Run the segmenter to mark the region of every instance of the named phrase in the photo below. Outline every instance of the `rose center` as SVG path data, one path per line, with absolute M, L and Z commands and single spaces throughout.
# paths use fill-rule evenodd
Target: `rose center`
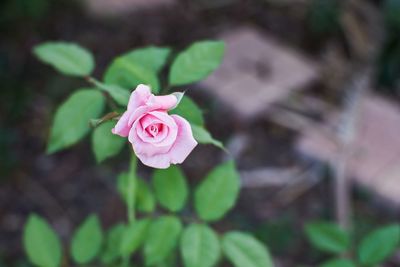
M 158 133 L 162 130 L 162 124 L 151 124 L 153 125 L 149 125 L 146 129 L 147 133 L 152 136 L 155 137 L 159 134 Z

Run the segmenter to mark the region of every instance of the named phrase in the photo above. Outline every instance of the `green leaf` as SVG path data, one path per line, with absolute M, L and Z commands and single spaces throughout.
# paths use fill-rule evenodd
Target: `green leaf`
M 186 202 L 188 195 L 188 186 L 184 175 L 179 167 L 173 165 L 166 169 L 155 169 L 153 177 L 152 182 L 155 192 L 156 197 L 162 206 L 167 209 L 173 212 L 180 211 L 184 206 Z
M 128 105 L 130 94 L 129 90 L 123 88 L 113 84 L 105 84 L 98 81 L 94 79 L 91 79 L 91 83 L 92 82 L 101 90 L 108 93 L 115 101 L 115 102 L 124 107 Z
M 154 195 L 147 183 L 142 179 L 138 178 L 136 186 L 137 186 L 136 197 L 136 207 L 139 211 L 150 213 L 154 211 L 156 204 Z M 128 186 L 128 173 L 121 173 L 118 177 L 118 182 L 117 187 L 119 192 L 121 196 L 126 203 L 127 190 Z
M 184 265 L 186 267 L 210 267 L 215 266 L 218 261 L 220 257 L 220 247 L 218 237 L 214 231 L 206 225 L 198 224 L 190 224 L 184 231 L 181 238 L 180 244 L 180 248 Z
M 125 142 L 125 139 L 111 133 L 111 131 L 115 124 L 115 122 L 109 121 L 100 125 L 93 131 L 92 140 L 92 148 L 98 163 L 119 153 L 124 146 Z
M 234 205 L 238 196 L 240 185 L 240 180 L 239 175 L 236 170 L 233 161 L 228 161 L 218 166 L 211 171 L 197 188 L 195 192 L 194 201 L 195 199 L 195 209 L 200 218 L 206 221 L 215 221 L 221 219 Z
M 193 135 L 196 141 L 201 144 L 211 144 L 219 148 L 224 150 L 225 149 L 222 143 L 222 142 L 219 141 L 213 138 L 209 132 L 204 128 L 203 127 L 191 124 Z
M 195 140 L 201 144 L 211 144 L 218 147 L 218 148 L 225 149 L 221 142 L 213 138 L 209 132 L 203 127 L 204 121 L 201 109 L 188 97 L 184 96 L 180 104 L 176 108 L 171 111 L 172 114 L 176 114 L 181 116 L 190 122 L 193 134 Z
M 272 267 L 273 265 L 270 254 L 265 246 L 259 241 L 250 235 L 245 233 L 239 232 L 229 232 L 223 236 L 222 243 L 222 248 L 223 252 L 230 262 L 232 262 L 235 267 Z
M 34 47 L 33 52 L 37 58 L 43 62 L 48 64 L 52 66 L 57 70 L 62 73 L 66 75 L 75 76 L 79 76 L 83 77 L 91 74 L 94 68 L 94 60 L 92 54 L 87 50 L 74 43 L 58 42 L 45 42 L 47 43 L 40 44 Z
M 101 226 L 98 217 L 95 215 L 90 215 L 79 227 L 74 234 L 72 239 L 71 250 L 72 257 L 75 262 L 79 264 L 85 264 L 89 262 L 95 258 L 99 252 L 101 248 L 103 240 L 103 234 Z
M 155 72 L 159 72 L 164 66 L 170 54 L 171 50 L 170 48 L 164 47 L 149 46 L 149 47 L 142 48 L 136 49 L 125 55 L 132 61 L 139 63 L 145 67 Z
M 349 249 L 350 244 L 350 240 L 348 234 L 344 231 L 337 225 L 333 223 L 325 222 L 313 222 L 309 223 L 305 226 L 305 230 L 308 238 L 313 246 L 318 249 L 325 252 L 334 253 L 334 254 L 343 252 Z
M 116 58 L 108 68 L 105 73 L 104 80 L 107 84 L 114 84 L 131 90 L 141 83 L 150 85 L 155 93 L 159 91 L 159 82 L 157 76 L 157 74 L 164 65 L 170 53 L 170 49 L 166 48 L 152 47 L 137 49 Z
M 98 117 L 101 113 L 104 107 L 104 100 L 102 94 L 96 90 L 88 89 L 80 89 L 69 97 L 57 110 L 53 122 L 51 130 L 50 138 L 47 149 L 47 153 L 53 153 L 70 146 L 76 143 L 88 133 L 90 129 L 89 124 L 90 119 Z
M 144 253 L 146 265 L 149 266 L 157 265 L 163 262 L 172 252 L 176 248 L 180 234 L 182 230 L 182 225 L 179 219 L 173 216 L 163 216 L 153 221 L 150 225 L 147 238 L 146 237 L 144 248 Z
M 37 215 L 34 214 L 29 216 L 29 218 L 24 228 L 23 243 L 24 241 L 24 248 L 30 261 L 34 264 L 41 267 L 56 267 L 60 266 L 62 251 L 60 241 L 56 234 L 45 220 Z
M 150 213 L 154 211 L 155 209 L 156 204 L 155 197 L 153 193 L 148 185 L 145 181 L 141 180 L 140 179 L 137 183 L 137 193 L 136 191 L 137 196 L 136 205 L 138 210 L 144 212 Z
M 377 265 L 392 255 L 400 243 L 400 224 L 395 224 L 391 225 L 385 226 L 376 230 L 369 234 L 362 240 L 358 250 L 358 257 L 361 264 L 368 266 L 373 266 Z
M 356 266 L 351 260 L 347 259 L 334 259 L 326 262 L 319 266 L 322 267 L 356 267 Z
M 169 76 L 169 83 L 172 85 L 183 85 L 199 81 L 205 78 L 217 68 L 221 64 L 225 47 L 224 43 L 220 41 L 201 41 L 193 44 L 188 48 L 177 56 L 172 65 Z
M 146 182 L 141 179 L 137 181 L 137 190 L 136 195 L 137 193 L 136 205 L 138 210 L 143 212 L 150 213 L 154 211 L 155 210 L 156 202 L 155 197 L 149 186 Z
M 134 222 L 126 228 L 122 237 L 121 243 L 120 246 L 120 254 L 123 256 L 128 256 L 135 252 L 143 242 L 146 236 L 148 227 L 150 221 L 146 219 L 145 219 Z
M 171 110 L 170 114 L 175 114 L 179 115 L 183 117 L 190 122 L 191 125 L 195 124 L 196 125 L 203 126 L 204 122 L 203 115 L 201 110 L 197 105 L 190 97 L 185 95 L 175 109 Z
M 102 263 L 108 265 L 117 260 L 120 255 L 120 248 L 121 240 L 125 231 L 126 226 L 123 224 L 117 224 L 110 229 L 107 234 L 107 237 L 105 249 L 102 253 L 100 259 Z

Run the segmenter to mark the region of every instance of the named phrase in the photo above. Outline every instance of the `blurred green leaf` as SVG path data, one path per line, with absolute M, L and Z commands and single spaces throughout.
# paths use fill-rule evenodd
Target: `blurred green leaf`
M 60 241 L 58 237 L 47 222 L 42 218 L 35 214 L 30 215 L 26 224 L 25 223 L 23 239 L 24 243 L 24 248 L 30 261 L 34 264 L 41 267 L 56 267 L 60 266 L 61 262 L 62 250 Z
M 50 4 L 49 6 L 50 0 L 33 0 L 29 1 L 23 0 L 10 0 L 6 1 L 2 1 L 0 12 L 0 23 L 15 23 L 16 20 L 22 20 L 25 22 L 33 23 L 28 19 L 40 20 L 46 15 L 49 10 Z
M 189 96 L 185 95 L 182 99 L 178 106 L 169 113 L 174 114 L 176 114 L 181 116 L 187 120 L 193 125 L 194 124 L 199 126 L 203 126 L 204 122 L 203 115 L 201 110 L 197 105 Z
M 399 29 L 400 27 L 400 0 L 385 0 L 383 3 L 383 10 L 384 18 L 388 26 L 392 27 L 394 29 Z
M 101 113 L 104 107 L 104 100 L 102 94 L 96 90 L 88 89 L 80 89 L 71 95 L 57 110 L 53 122 L 51 130 L 50 138 L 47 149 L 47 153 L 53 153 L 70 146 L 76 143 L 88 133 L 90 129 L 89 124 L 90 119 L 98 117 Z
M 164 47 L 149 46 L 144 48 L 138 48 L 124 55 L 131 61 L 139 63 L 145 67 L 155 72 L 159 72 L 164 66 L 170 54 L 171 50 L 170 48 Z
M 126 226 L 123 224 L 118 224 L 114 226 L 108 231 L 106 241 L 106 245 L 104 250 L 101 255 L 100 259 L 102 263 L 107 265 L 110 264 L 118 259 L 120 255 L 120 246 Z
M 216 167 L 210 172 L 196 189 L 194 198 L 195 202 L 195 210 L 200 218 L 206 221 L 215 221 L 221 219 L 234 205 L 238 197 L 240 186 L 240 182 L 239 175 L 234 165 L 233 161 L 228 161 Z
M 92 148 L 96 158 L 97 162 L 99 163 L 106 159 L 116 155 L 120 152 L 124 145 L 126 141 L 125 139 L 119 136 L 112 134 L 111 129 L 115 126 L 115 122 L 109 121 L 103 123 L 96 128 L 93 132 L 92 139 Z
M 259 241 L 250 235 L 245 233 L 239 232 L 228 232 L 223 236 L 222 241 L 222 248 L 223 252 L 230 262 L 232 262 L 235 267 L 272 267 L 273 265 L 271 257 L 266 247 Z
M 184 230 L 181 238 L 180 245 L 180 249 L 185 267 L 210 267 L 215 266 L 218 261 L 220 257 L 220 246 L 218 237 L 212 229 L 206 225 L 200 224 L 191 224 Z
M 83 77 L 91 74 L 94 68 L 94 60 L 92 54 L 87 50 L 74 43 L 58 42 L 47 42 L 38 45 L 34 47 L 33 52 L 39 60 L 52 66 L 57 70 L 62 73 L 66 75 Z
M 204 128 L 203 127 L 191 124 L 193 135 L 196 141 L 201 144 L 211 144 L 219 148 L 224 149 L 223 143 L 213 138 L 209 132 Z
M 182 225 L 179 219 L 173 216 L 163 216 L 154 220 L 150 225 L 147 237 L 145 241 L 144 247 L 144 251 L 145 261 L 147 266 L 152 266 L 160 264 L 168 257 L 177 246 L 179 237 L 182 230 Z
M 398 246 L 400 245 L 400 224 L 395 224 L 391 225 L 385 226 L 374 231 L 369 234 L 362 240 L 360 245 L 358 249 L 358 257 L 361 264 L 367 266 L 374 266 L 382 262 L 393 254 Z
M 314 33 L 321 34 L 331 33 L 337 30 L 340 26 L 339 19 L 341 11 L 338 0 L 313 0 L 310 6 L 308 17 L 308 23 L 310 28 Z
M 170 211 L 175 212 L 180 211 L 184 206 L 186 202 L 188 195 L 188 187 L 185 176 L 179 167 L 172 165 L 166 169 L 156 169 L 153 175 L 152 182 L 155 192 L 156 197 L 161 205 L 162 206 Z
M 115 101 L 115 102 L 124 107 L 128 105 L 130 94 L 129 90 L 127 90 L 117 85 L 111 84 L 105 84 L 100 82 L 95 79 L 91 79 L 89 80 L 93 83 L 101 90 L 108 93 Z
M 293 223 L 294 219 L 293 216 L 283 213 L 282 215 L 276 218 L 268 220 L 257 227 L 256 233 L 256 237 L 266 244 L 269 248 L 272 254 L 285 254 L 289 251 L 296 249 L 300 240 L 296 237 L 296 231 L 295 227 Z
M 199 81 L 205 78 L 217 68 L 221 63 L 223 58 L 225 46 L 223 42 L 219 41 L 201 41 L 193 44 L 183 52 L 179 53 L 172 64 L 169 76 L 169 83 L 172 85 L 183 85 Z
M 150 213 L 154 211 L 155 209 L 156 204 L 155 197 L 149 186 L 145 181 L 141 180 L 140 179 L 137 183 L 137 199 L 136 204 L 139 211 Z
M 159 90 L 159 82 L 157 76 L 157 74 L 164 65 L 170 53 L 170 49 L 157 47 L 147 47 L 143 48 L 137 49 L 117 57 L 107 69 L 104 76 L 105 83 L 110 84 L 114 84 L 129 89 L 133 89 L 141 83 L 150 85 L 156 94 Z
M 345 252 L 350 246 L 350 239 L 347 233 L 343 230 L 336 224 L 328 222 L 312 222 L 306 224 L 305 229 L 308 238 L 313 246 L 318 249 L 325 252 L 334 253 L 338 253 Z
M 135 252 L 142 244 L 143 243 L 146 236 L 148 227 L 150 223 L 150 221 L 146 219 L 142 219 L 134 222 L 126 228 L 122 236 L 122 238 L 120 246 L 120 254 L 123 256 L 128 256 Z
M 209 144 L 219 147 L 217 148 L 225 149 L 221 142 L 213 138 L 209 132 L 204 127 L 204 121 L 202 112 L 200 108 L 188 96 L 184 96 L 180 104 L 176 108 L 171 111 L 172 114 L 176 114 L 181 116 L 190 122 L 193 135 L 196 141 L 201 144 Z
M 139 211 L 150 213 L 154 211 L 156 204 L 154 195 L 147 183 L 142 179 L 138 178 L 136 186 L 136 207 Z M 121 196 L 124 200 L 126 202 L 128 183 L 128 173 L 121 173 L 118 177 L 118 182 L 117 187 L 119 192 Z
M 356 266 L 351 260 L 347 259 L 334 259 L 326 262 L 319 266 L 322 267 L 356 267 Z
M 76 263 L 81 264 L 85 264 L 89 262 L 95 258 L 99 252 L 102 245 L 103 239 L 103 234 L 99 219 L 96 215 L 89 215 L 85 220 L 79 227 L 74 234 L 72 239 L 71 250 L 72 257 Z

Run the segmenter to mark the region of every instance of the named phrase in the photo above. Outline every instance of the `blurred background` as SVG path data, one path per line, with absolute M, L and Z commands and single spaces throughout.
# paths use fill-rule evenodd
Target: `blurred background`
M 28 266 L 21 245 L 21 230 L 29 213 L 36 212 L 47 218 L 66 241 L 74 228 L 88 213 L 99 213 L 105 228 L 125 218 L 125 208 L 115 188 L 116 175 L 128 167 L 129 147 L 119 156 L 98 166 L 90 149 L 90 138 L 67 150 L 48 156 L 45 149 L 52 117 L 57 106 L 75 89 L 86 85 L 83 81 L 62 76 L 34 58 L 31 52 L 33 45 L 50 40 L 61 40 L 79 43 L 93 52 L 97 63 L 95 77 L 101 78 L 105 68 L 114 57 L 134 48 L 151 45 L 168 46 L 178 51 L 197 40 L 218 39 L 226 41 L 226 53 L 222 66 L 205 81 L 183 88 L 204 110 L 207 127 L 216 138 L 222 140 L 235 159 L 242 178 L 242 189 L 239 204 L 226 220 L 216 226 L 222 230 L 234 227 L 252 232 L 270 247 L 278 266 L 316 266 L 325 256 L 311 249 L 304 235 L 303 226 L 305 222 L 316 219 L 334 220 L 337 207 L 341 207 L 353 225 L 355 240 L 377 226 L 400 221 L 400 0 L 99 0 L 2 0 L 0 6 L 0 266 Z M 183 166 L 191 184 L 195 184 L 218 162 L 227 155 L 212 146 L 198 146 Z M 400 252 L 384 266 L 400 266 Z M 149 177 L 151 170 L 142 166 L 139 171 L 144 178 Z M 348 189 L 352 201 L 345 201 Z M 334 181 L 347 181 L 340 186 Z

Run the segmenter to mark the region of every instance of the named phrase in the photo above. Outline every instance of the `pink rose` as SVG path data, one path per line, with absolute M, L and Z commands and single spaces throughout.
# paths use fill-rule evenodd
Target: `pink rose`
M 135 153 L 142 163 L 148 166 L 156 168 L 168 168 L 171 164 L 178 164 L 183 162 L 197 144 L 193 136 L 190 124 L 183 118 L 177 115 L 169 115 L 167 111 L 176 107 L 178 100 L 175 95 L 156 96 L 152 95 L 149 87 L 141 84 L 131 94 L 127 108 L 113 129 L 112 132 L 123 137 L 128 137 L 129 142 L 131 142 Z

